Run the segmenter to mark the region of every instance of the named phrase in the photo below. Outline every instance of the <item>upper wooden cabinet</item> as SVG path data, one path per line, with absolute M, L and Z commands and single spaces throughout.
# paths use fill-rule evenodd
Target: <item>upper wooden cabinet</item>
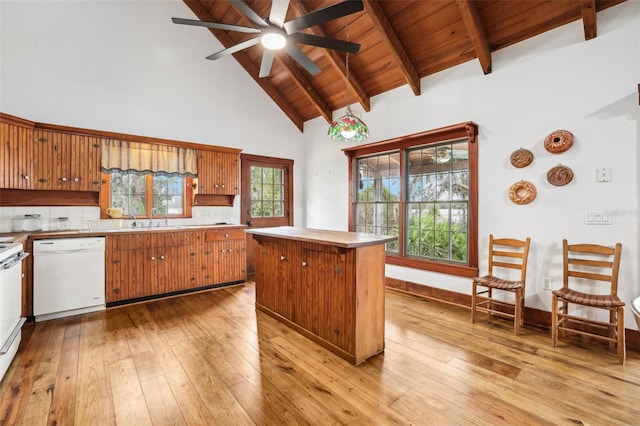
M 240 190 L 239 186 L 240 160 L 239 152 L 230 152 L 206 150 L 198 150 L 198 194 L 211 195 L 238 195 Z
M 17 189 L 33 189 L 33 159 L 31 149 L 26 148 L 31 146 L 34 132 L 32 128 L 0 121 L 0 143 L 2 144 L 0 152 L 0 188 Z
M 33 189 L 49 190 L 99 191 L 100 185 L 100 138 L 49 131 L 35 130 L 32 148 L 34 162 L 33 169 Z

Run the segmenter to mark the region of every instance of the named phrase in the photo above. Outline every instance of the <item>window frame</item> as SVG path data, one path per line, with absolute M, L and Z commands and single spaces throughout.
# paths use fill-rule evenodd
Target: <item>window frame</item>
M 473 122 L 466 122 L 384 141 L 342 149 L 349 161 L 349 230 L 353 231 L 355 227 L 356 176 L 355 164 L 358 158 L 382 154 L 392 151 L 400 151 L 401 189 L 401 195 L 399 203 L 400 214 L 399 237 L 399 253 L 386 253 L 386 263 L 447 274 L 468 277 L 474 277 L 478 275 L 478 151 L 477 147 L 478 125 Z M 442 261 L 412 257 L 406 255 L 405 226 L 407 201 L 406 174 L 407 150 L 421 146 L 427 146 L 464 138 L 468 139 L 469 155 L 468 245 L 468 258 L 466 263 Z
M 183 201 L 183 214 L 180 215 L 172 214 L 167 215 L 167 218 L 191 218 L 194 195 L 194 179 L 190 177 L 183 177 L 183 188 L 184 192 Z M 102 184 L 100 191 L 99 203 L 100 209 L 100 219 L 110 219 L 105 210 L 111 207 L 111 173 L 101 172 Z M 151 213 L 153 204 L 152 198 L 153 188 L 153 174 L 148 173 L 144 175 L 147 182 L 145 199 L 146 201 L 146 208 L 147 212 Z M 145 215 L 136 216 L 137 219 L 154 218 L 164 218 L 164 215 L 157 215 L 147 214 Z M 124 213 L 123 218 L 132 218 L 132 216 Z

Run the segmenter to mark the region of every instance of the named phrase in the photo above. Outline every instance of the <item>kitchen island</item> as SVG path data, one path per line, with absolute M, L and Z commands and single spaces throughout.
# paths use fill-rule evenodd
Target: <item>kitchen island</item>
M 245 229 L 258 243 L 256 254 L 256 308 L 278 320 L 348 361 L 356 365 L 384 350 L 384 297 L 385 243 L 395 240 L 397 237 L 339 231 L 287 227 Z

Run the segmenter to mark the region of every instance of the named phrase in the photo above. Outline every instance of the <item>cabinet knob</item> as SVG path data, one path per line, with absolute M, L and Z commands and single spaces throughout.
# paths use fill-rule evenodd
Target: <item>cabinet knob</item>
M 22 177 L 26 180 L 29 180 L 30 178 L 30 176 L 28 175 L 26 175 Z
M 80 179 L 76 177 L 75 179 L 74 177 L 74 182 L 79 182 L 80 180 Z
M 152 255 L 150 258 L 151 261 L 154 261 L 155 259 L 154 255 L 153 257 Z
M 285 260 L 285 256 L 280 256 L 280 260 L 283 261 Z
M 223 188 L 226 186 L 223 184 L 220 186 Z
M 222 248 L 221 253 L 225 253 L 227 251 L 223 249 Z
M 234 251 L 231 249 L 229 249 L 228 252 L 231 253 Z
M 228 238 L 229 236 L 229 234 L 225 234 L 225 238 Z
M 303 267 L 306 267 L 307 266 L 307 262 L 306 261 L 302 261 L 302 263 L 301 263 Z
M 67 182 L 68 179 L 65 177 L 63 177 L 61 178 L 62 182 Z
M 163 255 L 161 255 L 160 258 L 160 260 L 165 260 L 165 256 Z

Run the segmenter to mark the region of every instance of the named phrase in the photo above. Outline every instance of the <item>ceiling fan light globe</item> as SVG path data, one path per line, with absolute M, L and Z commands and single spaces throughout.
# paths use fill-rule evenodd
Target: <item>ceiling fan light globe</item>
M 272 50 L 280 50 L 285 47 L 286 43 L 286 38 L 281 34 L 274 32 L 268 32 L 261 36 L 261 44 L 266 48 Z

